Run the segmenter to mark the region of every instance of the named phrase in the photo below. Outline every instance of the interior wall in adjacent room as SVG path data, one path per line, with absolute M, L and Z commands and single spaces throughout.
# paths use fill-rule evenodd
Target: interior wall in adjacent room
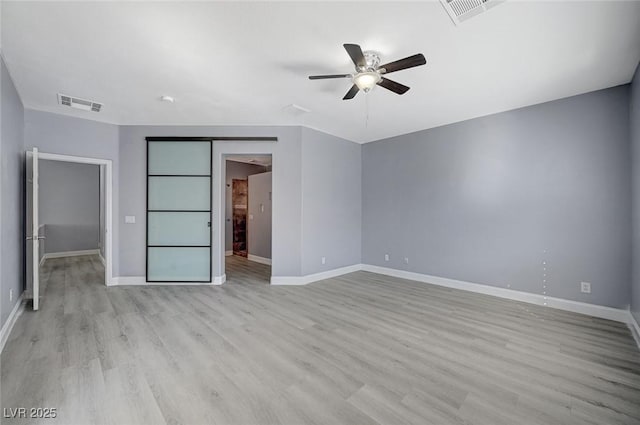
M 44 234 L 47 238 L 43 241 L 44 253 L 54 253 L 98 249 L 99 245 L 100 224 L 99 169 L 97 165 L 45 160 L 41 160 L 39 164 L 40 183 L 39 200 L 39 218 L 40 224 L 45 226 Z
M 267 259 L 271 259 L 272 219 L 272 172 L 259 173 L 248 176 L 248 218 L 247 222 L 248 230 L 248 249 L 249 259 L 255 256 Z

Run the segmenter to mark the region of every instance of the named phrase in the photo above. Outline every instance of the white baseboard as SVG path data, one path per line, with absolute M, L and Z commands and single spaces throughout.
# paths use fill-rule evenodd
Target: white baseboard
M 106 261 L 101 252 L 100 251 L 98 252 L 99 258 L 103 266 L 106 267 Z
M 270 281 L 271 285 L 305 285 L 313 282 L 327 279 L 362 270 L 363 264 L 357 264 L 327 271 L 303 276 L 272 276 Z
M 40 266 L 48 259 L 56 258 L 71 257 L 78 256 L 93 255 L 100 254 L 100 249 L 92 249 L 90 250 L 69 251 L 61 252 L 49 253 L 45 253 L 40 261 Z
M 628 310 L 608 307 L 551 297 L 481 284 L 462 281 L 412 272 L 371 265 L 363 265 L 362 270 L 379 274 L 433 284 L 435 285 L 495 296 L 501 298 L 519 301 L 588 315 L 624 323 L 628 323 Z
M 220 279 L 225 278 L 224 274 L 222 277 L 215 277 L 213 282 L 172 282 L 168 281 L 164 282 L 147 282 L 145 276 L 125 276 L 113 277 L 107 286 L 201 286 L 221 284 L 222 283 L 215 283 Z
M 247 259 L 251 261 L 267 265 L 271 265 L 272 264 L 272 260 L 268 258 L 258 256 L 250 254 L 249 253 Z
M 22 294 L 18 300 L 0 331 L 0 353 L 2 352 L 14 326 L 17 320 L 24 311 L 26 302 Z
M 229 251 L 225 251 L 225 256 L 231 256 L 233 255 L 233 251 L 231 250 Z
M 631 331 L 633 337 L 639 349 L 640 349 L 640 325 L 635 318 L 631 312 L 630 310 L 628 313 L 629 316 L 628 321 L 628 325 Z
M 636 338 L 637 343 L 640 339 L 640 327 L 627 309 L 620 309 L 557 298 L 475 283 L 377 266 L 364 264 L 358 264 L 304 276 L 271 276 L 271 285 L 304 285 L 315 282 L 362 270 L 383 275 L 405 279 L 494 296 L 501 298 L 534 304 L 611 320 L 628 324 Z M 144 276 L 124 276 L 113 278 L 109 286 L 121 285 L 220 285 L 226 281 L 226 275 L 214 277 L 213 283 L 193 283 L 171 282 L 147 283 Z

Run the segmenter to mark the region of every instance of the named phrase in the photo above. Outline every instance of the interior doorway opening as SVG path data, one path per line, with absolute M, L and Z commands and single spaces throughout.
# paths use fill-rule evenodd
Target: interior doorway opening
M 25 218 L 26 241 L 25 252 L 27 269 L 26 274 L 26 298 L 31 300 L 32 310 L 38 310 L 46 295 L 44 291 L 47 281 L 41 279 L 46 261 L 90 256 L 95 260 L 97 280 L 91 282 L 108 286 L 112 276 L 112 160 L 43 153 L 34 148 L 26 153 Z
M 272 215 L 272 156 L 267 154 L 254 155 L 250 154 L 234 155 L 225 156 L 225 233 L 225 270 L 227 283 L 252 283 L 269 284 L 271 275 Z

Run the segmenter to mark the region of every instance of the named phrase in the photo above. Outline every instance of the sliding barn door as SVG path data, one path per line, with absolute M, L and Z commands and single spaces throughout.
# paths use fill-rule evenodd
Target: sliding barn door
M 211 190 L 212 186 L 211 153 L 211 140 L 201 141 L 147 140 L 147 261 L 146 278 L 148 282 L 211 282 Z

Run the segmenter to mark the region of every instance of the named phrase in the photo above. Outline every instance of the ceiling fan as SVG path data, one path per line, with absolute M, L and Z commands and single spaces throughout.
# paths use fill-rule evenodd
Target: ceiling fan
M 363 52 L 360 46 L 356 44 L 343 44 L 344 47 L 351 58 L 355 65 L 355 74 L 319 75 L 309 76 L 309 80 L 343 78 L 352 78 L 353 85 L 343 98 L 343 100 L 353 99 L 360 89 L 367 93 L 376 85 L 383 87 L 397 94 L 401 95 L 405 93 L 411 88 L 386 78 L 382 75 L 426 64 L 426 60 L 423 54 L 418 54 L 379 66 L 380 60 L 379 56 L 376 52 L 368 51 Z

